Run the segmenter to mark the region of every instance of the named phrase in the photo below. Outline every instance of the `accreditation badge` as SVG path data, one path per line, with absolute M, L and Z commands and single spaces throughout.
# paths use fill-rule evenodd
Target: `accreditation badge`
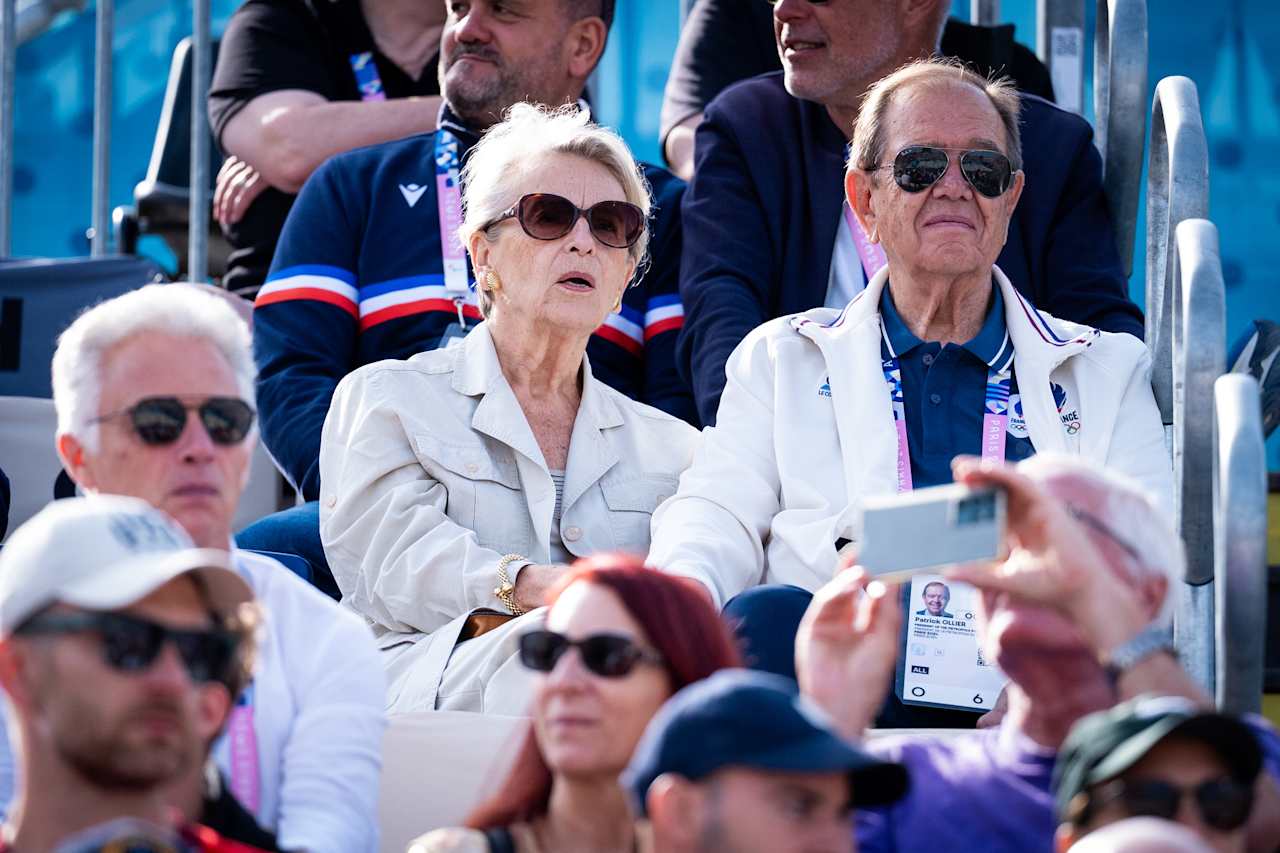
M 947 580 L 937 575 L 918 574 L 912 577 L 904 623 L 903 647 L 899 659 L 895 693 L 904 704 L 986 711 L 992 708 L 1007 680 L 993 662 L 985 660 L 977 639 L 976 616 L 980 592 L 972 586 Z

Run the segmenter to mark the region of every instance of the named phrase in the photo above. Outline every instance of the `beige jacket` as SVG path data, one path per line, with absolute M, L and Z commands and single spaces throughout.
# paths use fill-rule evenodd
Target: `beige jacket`
M 322 433 L 320 529 L 328 560 L 346 603 L 371 622 L 376 633 L 430 633 L 476 608 L 506 609 L 495 595 L 497 563 L 504 554 L 519 553 L 538 563 L 549 562 L 555 487 L 539 447 L 501 368 L 487 327 L 482 322 L 458 347 L 425 352 L 406 360 L 387 360 L 363 367 L 346 376 L 336 390 Z M 566 548 L 576 556 L 616 550 L 647 554 L 652 510 L 676 490 L 679 475 L 690 463 L 699 433 L 688 424 L 628 398 L 594 379 L 584 356 L 582 400 L 571 436 L 559 531 Z

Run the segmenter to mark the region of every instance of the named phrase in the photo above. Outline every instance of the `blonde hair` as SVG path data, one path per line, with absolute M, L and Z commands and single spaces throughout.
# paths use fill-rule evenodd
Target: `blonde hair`
M 907 64 L 872 85 L 865 96 L 853 129 L 849 167 L 871 172 L 880 167 L 885 156 L 886 117 L 894 96 L 910 87 L 955 83 L 972 86 L 986 95 L 1001 118 L 1005 131 L 1007 149 L 1004 153 L 1009 159 L 1015 171 L 1023 168 L 1019 119 L 1021 99 L 1012 82 L 1005 78 L 990 80 L 975 73 L 958 60 L 947 57 L 932 57 Z
M 462 171 L 463 195 L 465 210 L 459 236 L 465 247 L 473 234 L 486 226 L 517 201 L 512 188 L 548 154 L 563 154 L 577 156 L 601 166 L 620 183 L 626 200 L 638 206 L 645 214 L 646 224 L 640 239 L 628 250 L 637 267 L 636 282 L 644 269 L 650 233 L 647 222 L 651 207 L 649 185 L 624 141 L 615 132 L 591 122 L 589 113 L 572 104 L 555 108 L 527 103 L 517 103 L 510 108 L 504 120 L 490 128 L 472 150 Z M 487 316 L 493 300 L 483 287 L 478 287 L 477 295 L 481 312 Z M 496 233 L 485 232 L 486 239 L 496 240 Z

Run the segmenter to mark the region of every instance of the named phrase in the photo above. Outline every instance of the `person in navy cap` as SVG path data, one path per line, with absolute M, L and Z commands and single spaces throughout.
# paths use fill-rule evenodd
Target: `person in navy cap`
M 909 782 L 906 767 L 871 757 L 837 735 L 824 712 L 798 693 L 794 681 L 759 671 L 732 669 L 721 671 L 676 693 L 650 722 L 622 778 L 639 816 L 649 821 L 656 853 L 749 853 L 753 851 L 838 851 L 852 853 L 856 848 L 850 825 L 854 808 L 894 803 L 906 792 Z

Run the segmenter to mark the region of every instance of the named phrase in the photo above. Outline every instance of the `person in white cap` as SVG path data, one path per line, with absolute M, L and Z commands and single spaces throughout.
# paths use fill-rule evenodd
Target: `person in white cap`
M 230 566 L 226 552 L 198 548 L 175 522 L 137 498 L 109 496 L 69 499 L 51 504 L 16 531 L 0 554 L 0 685 L 9 699 L 23 758 L 19 793 L 0 837 L 0 852 L 102 849 L 251 851 L 197 824 L 175 825 L 169 786 L 202 759 L 208 736 L 226 721 L 231 698 L 246 681 L 254 654 L 257 611 L 249 585 Z
M 249 584 L 267 615 L 257 669 L 213 755 L 233 795 L 285 849 L 313 853 L 369 853 L 377 848 L 377 799 L 386 684 L 371 632 L 360 620 L 269 557 L 232 548 L 232 524 L 257 439 L 251 342 L 247 326 L 223 300 L 189 285 L 151 285 L 99 304 L 78 317 L 60 337 L 53 361 L 53 390 L 58 419 L 57 449 L 67 470 L 83 491 L 137 496 L 172 516 L 199 546 L 231 550 L 233 566 Z M 191 773 L 189 799 L 198 799 L 204 776 Z

